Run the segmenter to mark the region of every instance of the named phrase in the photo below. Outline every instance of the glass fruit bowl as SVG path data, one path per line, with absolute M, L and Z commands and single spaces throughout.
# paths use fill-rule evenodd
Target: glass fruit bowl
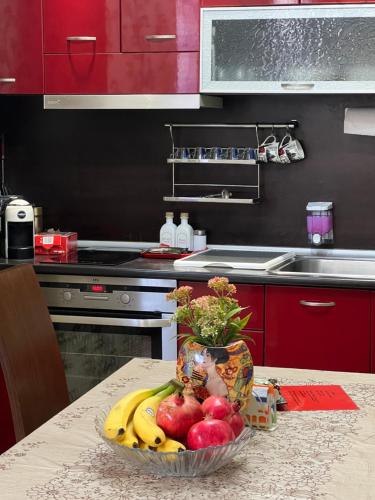
M 241 434 L 233 441 L 221 446 L 213 446 L 193 451 L 188 450 L 180 452 L 158 452 L 136 448 L 129 448 L 118 444 L 114 441 L 109 440 L 104 436 L 103 429 L 104 422 L 110 408 L 106 410 L 101 410 L 95 420 L 95 426 L 98 433 L 111 449 L 120 457 L 133 466 L 159 476 L 180 476 L 191 477 L 207 475 L 212 473 L 228 463 L 246 446 L 255 434 L 254 428 L 245 427 Z

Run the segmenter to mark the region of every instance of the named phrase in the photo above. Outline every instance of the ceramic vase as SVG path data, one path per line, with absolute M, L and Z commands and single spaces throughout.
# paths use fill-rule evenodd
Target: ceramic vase
M 223 347 L 207 347 L 195 342 L 187 342 L 181 346 L 177 362 L 177 379 L 184 383 L 186 393 L 194 395 L 198 400 L 202 401 L 211 395 L 227 397 L 232 402 L 239 401 L 244 410 L 252 391 L 253 379 L 253 363 L 250 351 L 244 341 L 240 340 Z

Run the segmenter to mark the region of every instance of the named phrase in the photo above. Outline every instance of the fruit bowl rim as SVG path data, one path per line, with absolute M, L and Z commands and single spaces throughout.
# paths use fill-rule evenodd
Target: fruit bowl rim
M 255 436 L 256 431 L 253 427 L 245 426 L 240 435 L 233 440 L 223 445 L 214 445 L 194 450 L 187 449 L 179 452 L 162 452 L 164 456 L 170 455 L 177 456 L 193 455 L 214 449 L 216 450 L 239 444 L 244 440 L 249 440 Z M 124 447 L 114 440 L 110 440 L 103 435 L 102 428 L 106 413 L 110 410 L 110 406 L 106 409 L 102 408 L 99 413 L 96 414 L 95 419 L 95 427 L 99 435 L 104 441 L 112 446 L 115 445 L 119 449 L 123 449 Z M 126 447 L 132 452 L 140 453 L 147 455 L 154 455 L 158 451 L 152 450 L 142 449 L 138 447 L 134 448 Z

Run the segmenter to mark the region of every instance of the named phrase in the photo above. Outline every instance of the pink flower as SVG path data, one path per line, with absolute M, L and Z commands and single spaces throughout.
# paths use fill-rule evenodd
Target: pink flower
M 228 278 L 224 277 L 217 277 L 210 279 L 208 282 L 208 287 L 214 290 L 217 295 L 222 296 L 226 295 L 229 296 L 235 294 L 237 290 L 236 289 L 235 285 L 231 284 L 229 284 L 229 282 Z
M 182 304 L 186 304 L 190 302 L 193 289 L 192 287 L 188 286 L 183 286 L 178 288 L 177 288 L 167 294 L 166 298 L 170 301 L 175 300 L 180 303 Z

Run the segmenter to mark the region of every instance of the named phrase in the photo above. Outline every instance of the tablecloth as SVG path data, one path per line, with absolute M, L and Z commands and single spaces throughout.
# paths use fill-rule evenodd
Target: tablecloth
M 375 499 L 375 375 L 301 370 L 266 367 L 255 367 L 255 375 L 262 377 L 276 377 L 282 385 L 327 384 L 340 384 L 361 409 L 352 411 L 279 412 L 278 427 L 274 432 L 257 431 L 253 440 L 231 463 L 210 476 L 193 478 L 160 478 L 133 469 L 111 450 L 96 432 L 94 422 L 99 409 L 107 406 L 126 393 L 137 388 L 158 386 L 175 375 L 175 362 L 137 358 L 125 365 L 104 381 L 6 452 L 0 456 L 0 499 L 5 500 L 69 500 L 194 499 L 203 498 L 260 500 L 323 499 L 349 499 L 364 500 Z

